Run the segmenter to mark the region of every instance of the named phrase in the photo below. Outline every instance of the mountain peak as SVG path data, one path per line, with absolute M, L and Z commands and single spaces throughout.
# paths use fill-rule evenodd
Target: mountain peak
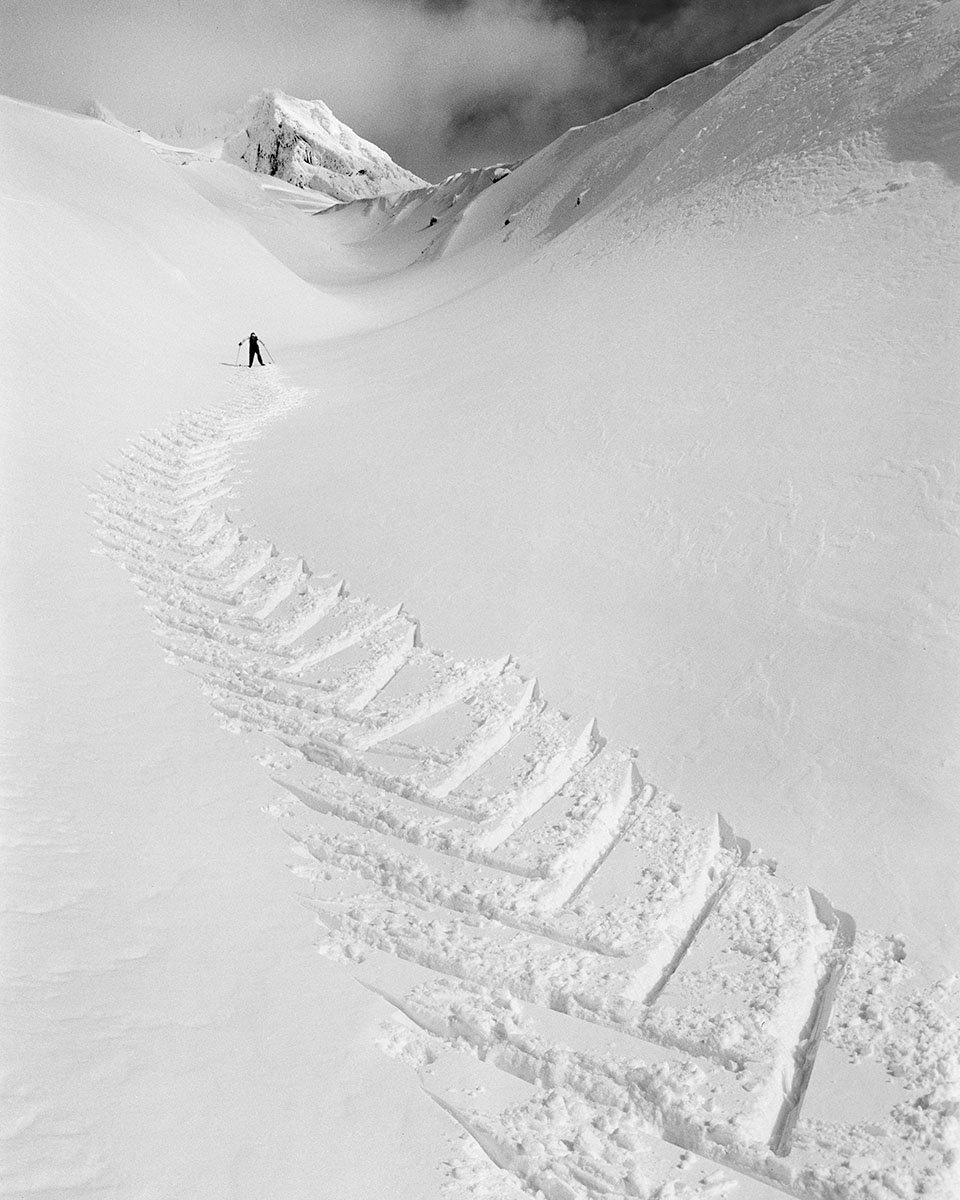
M 426 186 L 425 181 L 396 164 L 385 151 L 361 137 L 337 118 L 324 102 L 293 97 L 276 88 L 269 88 L 252 97 L 240 112 L 241 127 L 224 140 L 223 157 L 256 172 L 281 178 L 290 183 L 322 192 L 342 201 L 412 190 Z

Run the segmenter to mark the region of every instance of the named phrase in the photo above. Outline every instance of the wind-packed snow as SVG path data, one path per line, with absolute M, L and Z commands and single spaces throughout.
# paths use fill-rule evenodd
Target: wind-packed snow
M 885 1200 L 959 1194 L 960 1026 L 956 771 L 958 147 L 960 3 L 840 1 L 627 110 L 564 136 L 528 161 L 331 209 L 327 183 L 317 193 L 99 121 L 3 101 L 6 405 L 4 449 L 5 908 L 3 1195 L 470 1197 Z M 237 371 L 238 342 L 255 328 L 279 367 Z

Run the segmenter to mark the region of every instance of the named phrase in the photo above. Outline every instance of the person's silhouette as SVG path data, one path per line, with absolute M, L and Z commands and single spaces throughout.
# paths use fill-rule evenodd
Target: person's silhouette
M 264 365 L 260 352 L 260 345 L 256 334 L 251 332 L 248 339 L 244 339 L 237 345 L 242 346 L 246 340 L 249 342 L 249 358 L 248 367 L 252 367 L 255 357 L 260 365 Z

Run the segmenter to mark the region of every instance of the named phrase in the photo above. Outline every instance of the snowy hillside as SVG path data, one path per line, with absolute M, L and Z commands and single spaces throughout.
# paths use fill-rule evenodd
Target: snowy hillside
M 529 160 L 342 206 L 247 167 L 310 164 L 292 126 L 321 128 L 355 169 L 365 153 L 328 118 L 284 101 L 225 156 L 162 145 L 110 123 L 2 101 L 6 364 L 3 502 L 9 530 L 0 584 L 9 629 L 4 681 L 5 1079 L 0 1139 L 6 1195 L 495 1200 L 644 1197 L 648 1200 L 953 1200 L 960 1192 L 960 895 L 958 891 L 957 394 L 960 342 L 959 0 L 841 0 L 621 113 L 565 135 Z M 280 366 L 236 370 L 254 328 Z
M 958 666 L 953 623 L 956 481 L 953 450 L 958 311 L 953 70 L 958 47 L 954 7 L 836 5 L 612 118 L 570 133 L 464 204 L 444 208 L 415 192 L 396 222 L 379 209 L 336 209 L 313 218 L 330 250 L 315 279 L 372 312 L 420 316 L 363 340 L 286 358 L 297 382 L 352 401 L 307 408 L 290 421 L 299 470 L 279 429 L 259 442 L 243 497 L 257 523 L 305 550 L 371 562 L 367 583 L 386 601 L 403 595 L 446 646 L 495 654 L 506 647 L 535 669 L 563 708 L 597 713 L 604 730 L 641 749 L 647 771 L 705 818 L 717 808 L 792 870 L 875 927 L 908 932 L 915 952 L 960 963 L 959 893 L 952 865 L 960 851 L 954 768 Z

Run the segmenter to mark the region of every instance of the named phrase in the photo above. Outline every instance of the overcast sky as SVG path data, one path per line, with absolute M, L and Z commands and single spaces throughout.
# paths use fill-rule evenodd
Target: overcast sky
M 126 122 L 159 134 L 211 114 L 232 111 L 263 87 L 276 87 L 304 98 L 324 100 L 342 120 L 389 151 L 401 164 L 433 180 L 463 167 L 522 158 L 569 127 L 598 117 L 756 38 L 783 21 L 815 7 L 813 0 L 475 0 L 0 0 L 0 92 L 71 110 L 93 98 Z

